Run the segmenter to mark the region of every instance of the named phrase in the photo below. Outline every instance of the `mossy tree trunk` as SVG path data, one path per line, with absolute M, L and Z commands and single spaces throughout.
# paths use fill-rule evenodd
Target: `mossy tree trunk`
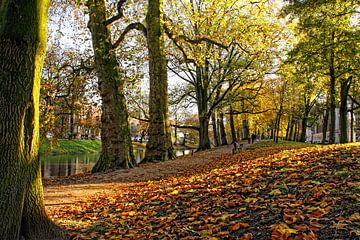
M 131 139 L 128 118 L 128 114 L 125 97 L 123 93 L 124 84 L 124 80 L 120 74 L 118 62 L 112 46 L 110 32 L 108 28 L 104 22 L 107 18 L 106 9 L 106 4 L 105 0 L 88 0 L 87 3 L 90 18 L 88 26 L 91 32 L 92 38 L 92 42 L 95 55 L 95 62 L 98 79 L 99 88 L 102 101 L 101 132 L 102 149 L 99 159 L 93 168 L 92 172 L 99 172 L 114 168 L 130 168 L 135 166 L 136 164 L 132 151 Z
M 199 143 L 198 150 L 205 150 L 211 148 L 209 136 L 209 122 L 211 113 L 209 113 L 208 100 L 208 86 L 209 88 L 208 80 L 208 66 L 202 67 L 196 65 L 196 77 L 195 88 L 197 104 L 199 121 Z
M 0 131 L 0 163 L 1 167 L 0 176 L 0 239 L 6 240 L 29 239 L 64 239 L 61 230 L 50 221 L 46 214 L 44 206 L 39 155 L 38 157 L 39 141 L 39 103 L 41 71 L 46 49 L 46 39 L 48 0 L 30 0 L 26 1 L 14 0 L 2 0 L 0 6 Z
M 150 119 L 149 126 L 149 141 L 146 146 L 146 150 L 144 162 L 153 161 L 163 161 L 175 158 L 175 156 L 171 139 L 171 128 L 168 107 L 168 89 L 167 62 L 164 53 L 164 43 L 163 8 L 163 0 L 149 0 L 146 18 L 147 28 L 147 42 L 149 54 L 150 93 L 149 100 L 149 115 Z

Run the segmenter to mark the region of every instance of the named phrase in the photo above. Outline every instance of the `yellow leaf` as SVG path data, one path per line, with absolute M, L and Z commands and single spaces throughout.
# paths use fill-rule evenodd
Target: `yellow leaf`
M 175 190 L 171 192 L 170 195 L 178 195 L 179 191 L 177 190 Z
M 349 218 L 350 221 L 360 221 L 360 216 L 359 212 L 352 214 Z

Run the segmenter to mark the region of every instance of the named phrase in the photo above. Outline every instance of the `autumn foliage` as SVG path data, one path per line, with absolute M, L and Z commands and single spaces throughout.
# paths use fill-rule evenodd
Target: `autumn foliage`
M 59 224 L 65 227 L 74 239 L 237 239 L 358 239 L 360 235 L 359 195 L 360 191 L 360 144 L 353 144 L 306 147 L 307 145 L 274 144 L 266 142 L 233 155 L 229 154 L 213 161 L 207 166 L 167 179 L 143 182 L 105 194 L 96 195 L 85 202 L 63 208 L 57 212 L 51 212 L 50 216 Z

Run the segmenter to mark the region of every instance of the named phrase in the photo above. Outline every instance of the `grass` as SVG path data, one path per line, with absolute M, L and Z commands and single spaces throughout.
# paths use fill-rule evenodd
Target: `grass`
M 285 141 L 279 140 L 279 142 L 277 144 L 275 141 L 271 140 L 264 140 L 257 142 L 256 143 L 248 146 L 247 149 L 267 148 L 278 147 L 285 147 L 283 146 L 292 147 L 297 147 L 295 148 L 304 147 L 313 147 L 318 145 L 307 143 L 297 142 L 289 141 Z
M 40 150 L 40 155 L 44 155 L 49 154 L 53 155 L 66 154 L 93 153 L 96 153 L 100 151 L 101 147 L 101 141 L 99 140 L 69 140 L 61 139 L 56 142 L 57 143 L 51 144 L 50 142 L 46 142 L 41 145 Z
M 60 139 L 52 144 L 49 140 L 43 143 L 40 148 L 40 155 L 53 155 L 68 154 L 95 153 L 100 152 L 101 148 L 101 140 L 72 140 Z M 134 148 L 145 148 L 147 144 L 136 142 L 132 142 Z M 182 146 L 176 146 L 175 149 L 180 150 L 189 149 Z

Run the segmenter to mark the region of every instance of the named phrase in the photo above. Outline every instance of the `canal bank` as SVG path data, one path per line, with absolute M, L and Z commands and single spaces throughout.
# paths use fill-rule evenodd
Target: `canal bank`
M 40 149 L 41 169 L 43 178 L 50 178 L 68 176 L 90 172 L 92 168 L 98 159 L 101 148 L 101 140 L 59 140 L 51 146 L 49 142 L 42 145 Z M 145 149 L 146 145 L 142 143 L 133 142 L 134 155 L 137 163 L 141 162 L 145 155 Z M 193 153 L 194 150 L 183 146 L 175 147 L 177 157 Z

